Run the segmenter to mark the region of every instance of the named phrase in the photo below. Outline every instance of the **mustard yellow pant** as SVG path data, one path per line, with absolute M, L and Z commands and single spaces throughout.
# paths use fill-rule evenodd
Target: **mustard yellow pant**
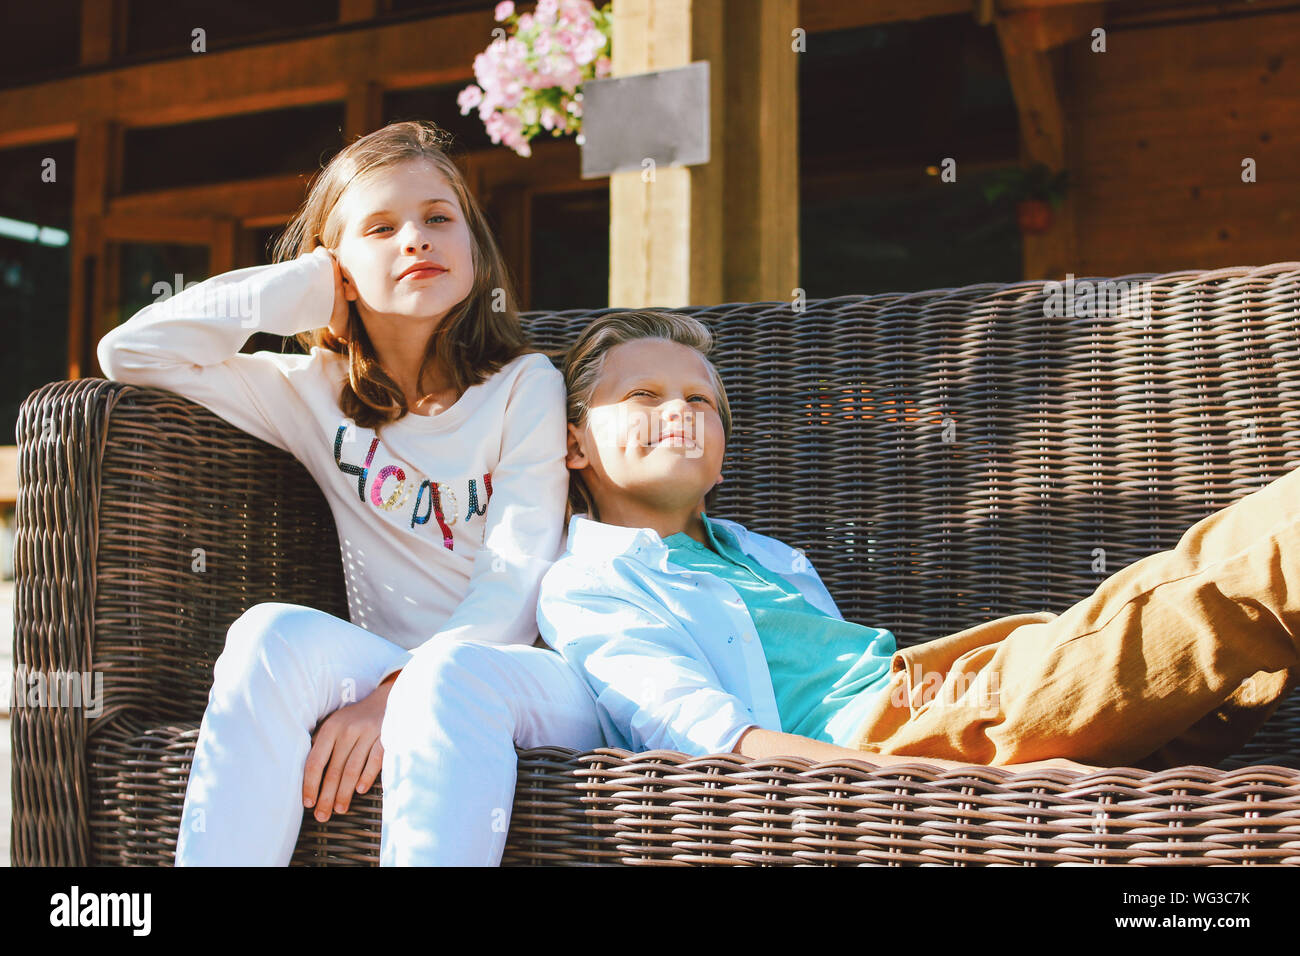
M 858 732 L 858 749 L 874 753 L 938 757 L 992 765 L 1062 757 L 1089 764 L 1154 769 L 1187 764 L 1213 764 L 1241 749 L 1291 689 L 1300 665 L 1300 467 L 1190 526 L 1173 549 L 1150 555 L 1109 576 L 1093 593 L 1058 615 L 1047 611 L 999 618 L 932 641 L 900 649 L 893 655 L 889 688 L 873 697 L 873 707 Z

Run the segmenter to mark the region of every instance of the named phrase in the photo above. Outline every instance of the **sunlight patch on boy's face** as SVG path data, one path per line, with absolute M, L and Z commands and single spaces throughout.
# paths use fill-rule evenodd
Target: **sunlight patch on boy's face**
M 588 421 L 598 447 L 612 449 L 624 449 L 630 446 L 651 448 L 666 442 L 669 447 L 683 448 L 685 457 L 698 458 L 704 454 L 703 439 L 705 432 L 704 412 L 689 412 L 678 421 L 662 422 L 659 415 L 620 404 L 593 407 L 589 412 Z M 681 430 L 681 440 L 674 439 L 671 434 Z

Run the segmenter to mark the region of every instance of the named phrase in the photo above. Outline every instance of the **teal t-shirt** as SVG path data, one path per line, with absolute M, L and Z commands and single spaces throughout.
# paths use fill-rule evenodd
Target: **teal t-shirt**
M 889 680 L 889 662 L 897 647 L 892 632 L 832 618 L 808 602 L 797 587 L 743 552 L 734 534 L 702 515 L 710 548 L 681 531 L 664 539 L 672 563 L 682 568 L 713 573 L 734 587 L 754 622 L 767 661 L 783 731 L 851 748 L 874 692 L 885 689 Z

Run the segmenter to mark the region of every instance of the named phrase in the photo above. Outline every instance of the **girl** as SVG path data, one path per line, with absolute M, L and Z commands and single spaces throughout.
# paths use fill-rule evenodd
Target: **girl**
M 429 122 L 392 124 L 355 141 L 326 165 L 277 245 L 274 263 L 219 275 L 142 310 L 98 343 L 98 361 L 111 379 L 174 390 L 303 462 L 328 498 L 342 548 L 351 622 L 305 606 L 255 604 L 232 624 L 218 661 L 192 764 L 176 851 L 177 865 L 286 865 L 295 846 L 305 806 L 326 821 L 383 774 L 382 864 L 492 864 L 503 852 L 514 782 L 514 745 L 565 744 L 584 750 L 603 743 L 589 691 L 556 654 L 534 643 L 537 584 L 560 548 L 566 490 L 563 380 L 546 356 L 528 349 L 506 270 L 482 213 L 447 154 L 445 134 Z M 297 337 L 310 354 L 239 353 L 254 329 Z M 446 659 L 488 663 L 456 687 L 436 683 Z
M 584 331 L 565 359 L 571 504 L 566 552 L 543 577 L 537 616 L 543 637 L 581 671 L 599 702 L 601 723 L 611 744 L 635 751 L 664 747 L 696 755 L 733 751 L 754 758 L 788 753 L 825 761 L 870 752 L 873 764 L 924 761 L 951 768 L 974 764 L 1092 768 L 1143 761 L 1155 767 L 1219 760 L 1240 748 L 1285 696 L 1300 659 L 1300 468 L 1190 527 L 1175 549 L 1146 557 L 1112 576 L 1060 616 L 1047 612 L 1012 615 L 900 651 L 891 632 L 845 621 L 803 554 L 732 521 L 707 516 L 732 423 L 723 383 L 707 357 L 712 337 L 699 321 L 676 313 L 644 311 L 602 315 Z

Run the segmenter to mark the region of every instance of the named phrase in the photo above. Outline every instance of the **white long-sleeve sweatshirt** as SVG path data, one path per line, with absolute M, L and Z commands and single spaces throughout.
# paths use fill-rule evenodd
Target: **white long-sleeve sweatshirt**
M 431 417 L 410 413 L 376 431 L 347 422 L 337 400 L 347 371 L 344 357 L 317 346 L 307 355 L 239 351 L 254 330 L 289 335 L 328 325 L 335 294 L 334 266 L 325 248 L 290 261 L 230 271 L 147 306 L 98 342 L 97 356 L 107 378 L 170 390 L 204 406 L 241 429 L 294 455 L 309 470 L 328 500 L 338 530 L 352 622 L 411 651 L 437 639 L 530 644 L 537 636 L 535 612 L 540 580 L 560 552 L 567 492 L 565 390 L 561 373 L 540 352 L 520 356 L 479 385 L 468 388 L 453 406 Z M 406 664 L 409 655 L 382 676 L 386 677 Z

